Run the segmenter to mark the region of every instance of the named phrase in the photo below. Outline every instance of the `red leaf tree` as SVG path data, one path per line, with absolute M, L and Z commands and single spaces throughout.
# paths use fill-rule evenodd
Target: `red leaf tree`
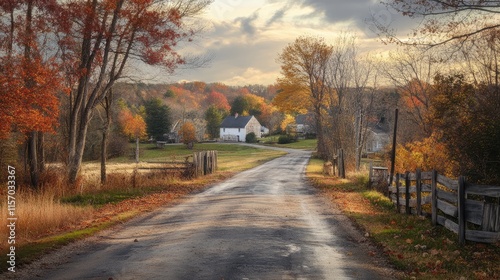
M 211 0 L 183 0 L 177 1 L 155 0 L 71 0 L 61 2 L 60 15 L 57 19 L 59 26 L 58 35 L 61 52 L 67 70 L 66 74 L 73 90 L 70 94 L 68 152 L 68 177 L 71 183 L 75 181 L 80 169 L 89 122 L 96 106 L 106 98 L 116 81 L 123 77 L 126 67 L 132 59 L 149 64 L 163 67 L 167 73 L 171 73 L 177 66 L 185 62 L 175 49 L 180 41 L 191 41 L 193 36 L 199 31 L 192 23 L 192 18 L 202 12 Z
M 54 26 L 54 21 L 48 20 L 56 11 L 56 2 L 49 0 L 29 0 L 25 1 L 15 0 L 5 0 L 0 2 L 0 13 L 6 16 L 6 20 L 0 21 L 0 86 L 0 103 L 2 107 L 0 111 L 0 138 L 7 138 L 13 130 L 19 132 L 25 136 L 27 151 L 25 162 L 29 169 L 31 187 L 37 187 L 40 173 L 44 168 L 43 133 L 52 132 L 58 120 L 59 108 L 58 93 L 63 90 L 62 83 L 59 73 L 59 66 L 56 59 L 56 53 L 52 49 L 48 39 Z

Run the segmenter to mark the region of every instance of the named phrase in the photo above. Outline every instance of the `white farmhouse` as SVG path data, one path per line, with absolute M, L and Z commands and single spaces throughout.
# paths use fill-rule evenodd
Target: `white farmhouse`
M 229 116 L 225 118 L 221 124 L 220 129 L 220 136 L 223 141 L 228 141 L 245 142 L 246 135 L 249 133 L 254 132 L 258 139 L 261 137 L 261 125 L 258 121 L 254 116 L 239 116 L 237 113 L 233 116 Z

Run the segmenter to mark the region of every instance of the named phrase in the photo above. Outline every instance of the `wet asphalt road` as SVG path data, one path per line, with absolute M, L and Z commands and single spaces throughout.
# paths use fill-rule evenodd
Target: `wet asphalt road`
M 73 255 L 57 266 L 49 266 L 41 273 L 31 279 L 329 279 L 388 279 L 380 267 L 384 266 L 370 257 L 364 245 L 359 244 L 359 236 L 353 236 L 352 228 L 345 217 L 327 205 L 306 183 L 304 171 L 311 153 L 297 151 L 240 174 L 201 193 L 189 197 L 178 205 L 164 208 L 134 220 L 107 233 L 87 245 L 83 251 Z

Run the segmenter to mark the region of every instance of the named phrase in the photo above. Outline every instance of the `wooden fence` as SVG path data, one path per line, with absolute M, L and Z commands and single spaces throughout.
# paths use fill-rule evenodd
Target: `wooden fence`
M 194 175 L 195 177 L 214 173 L 217 169 L 218 168 L 217 164 L 218 160 L 218 152 L 213 150 L 211 151 L 203 151 L 194 153 L 193 156 Z
M 183 174 L 188 177 L 196 177 L 214 173 L 217 169 L 217 165 L 218 155 L 217 151 L 199 151 L 201 152 L 196 152 L 191 156 L 186 157 L 186 160 L 182 162 L 178 161 L 166 162 L 147 162 L 147 165 L 137 168 L 140 170 L 161 170 L 173 173 Z M 191 163 L 188 159 L 192 156 L 193 160 Z
M 342 178 L 346 178 L 345 162 L 344 153 L 343 149 L 337 149 L 337 154 L 333 156 L 333 158 L 332 162 L 327 162 L 327 165 L 324 166 L 324 173 L 330 175 L 334 175 Z
M 500 241 L 500 186 L 475 185 L 467 183 L 463 175 L 457 180 L 450 179 L 437 173 L 436 171 L 424 172 L 418 170 L 414 173 L 396 174 L 393 186 L 389 186 L 389 197 L 397 207 L 397 211 L 401 213 L 421 215 L 431 217 L 433 225 L 441 225 L 458 234 L 459 243 L 464 244 L 465 240 L 487 243 L 495 243 Z

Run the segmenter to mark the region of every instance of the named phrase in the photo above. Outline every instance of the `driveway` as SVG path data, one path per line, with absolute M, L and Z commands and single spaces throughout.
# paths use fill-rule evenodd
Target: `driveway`
M 306 182 L 304 172 L 311 153 L 292 150 L 289 154 L 242 173 L 201 193 L 190 196 L 177 205 L 163 208 L 105 232 L 100 236 L 75 247 L 71 253 L 56 261 L 45 262 L 44 269 L 26 277 L 32 279 L 277 279 L 387 279 L 391 277 L 383 262 L 370 256 L 370 248 L 363 235 L 354 229 L 347 218 L 326 201 L 319 197 Z

